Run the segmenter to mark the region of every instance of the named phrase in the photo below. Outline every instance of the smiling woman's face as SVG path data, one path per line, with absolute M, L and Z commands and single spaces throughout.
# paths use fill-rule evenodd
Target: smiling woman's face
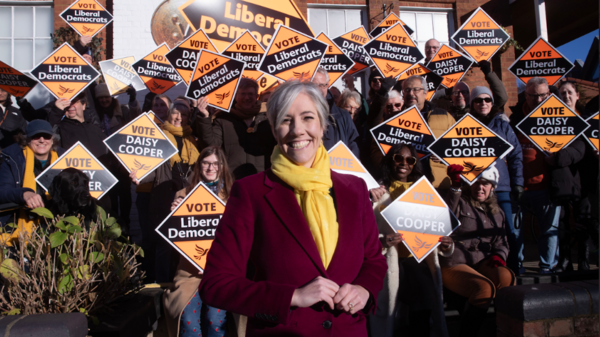
M 280 126 L 274 130 L 274 135 L 281 150 L 286 157 L 298 165 L 310 168 L 314 161 L 317 151 L 321 144 L 324 131 L 321 125 L 318 112 L 315 105 L 308 95 L 300 92 L 294 101 L 285 116 Z

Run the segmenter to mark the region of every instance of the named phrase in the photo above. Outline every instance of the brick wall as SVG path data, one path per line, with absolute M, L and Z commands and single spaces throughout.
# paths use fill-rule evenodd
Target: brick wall
M 590 315 L 551 319 L 531 321 L 526 322 L 509 316 L 499 312 L 496 317 L 497 337 L 515 337 L 532 336 L 541 337 L 594 336 L 598 336 L 599 329 L 598 326 L 598 315 Z

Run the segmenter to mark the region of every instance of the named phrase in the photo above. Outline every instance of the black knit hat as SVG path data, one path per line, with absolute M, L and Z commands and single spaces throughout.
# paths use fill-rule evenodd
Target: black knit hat
M 383 78 L 382 74 L 376 69 L 372 69 L 369 78 L 369 83 L 371 83 L 375 77 L 379 77 Z

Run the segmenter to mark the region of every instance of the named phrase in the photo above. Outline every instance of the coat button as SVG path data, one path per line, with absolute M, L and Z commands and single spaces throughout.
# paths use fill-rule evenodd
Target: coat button
M 332 322 L 328 320 L 326 321 L 324 321 L 322 325 L 325 329 L 330 329 L 332 326 Z

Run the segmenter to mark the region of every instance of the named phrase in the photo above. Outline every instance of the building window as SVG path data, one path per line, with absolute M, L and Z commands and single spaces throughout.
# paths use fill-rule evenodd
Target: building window
M 52 34 L 54 29 L 54 9 L 50 6 L 36 6 L 19 5 L 15 6 L 0 6 L 0 60 L 21 71 L 29 71 L 50 54 L 53 50 L 53 43 L 50 34 Z
M 400 7 L 400 18 L 403 22 L 414 30 L 413 39 L 416 41 L 421 52 L 425 55 L 425 44 L 427 40 L 434 38 L 442 44 L 453 46 L 450 42 L 450 36 L 454 31 L 454 27 L 452 17 L 452 9 L 438 8 L 440 9 L 426 8 Z

